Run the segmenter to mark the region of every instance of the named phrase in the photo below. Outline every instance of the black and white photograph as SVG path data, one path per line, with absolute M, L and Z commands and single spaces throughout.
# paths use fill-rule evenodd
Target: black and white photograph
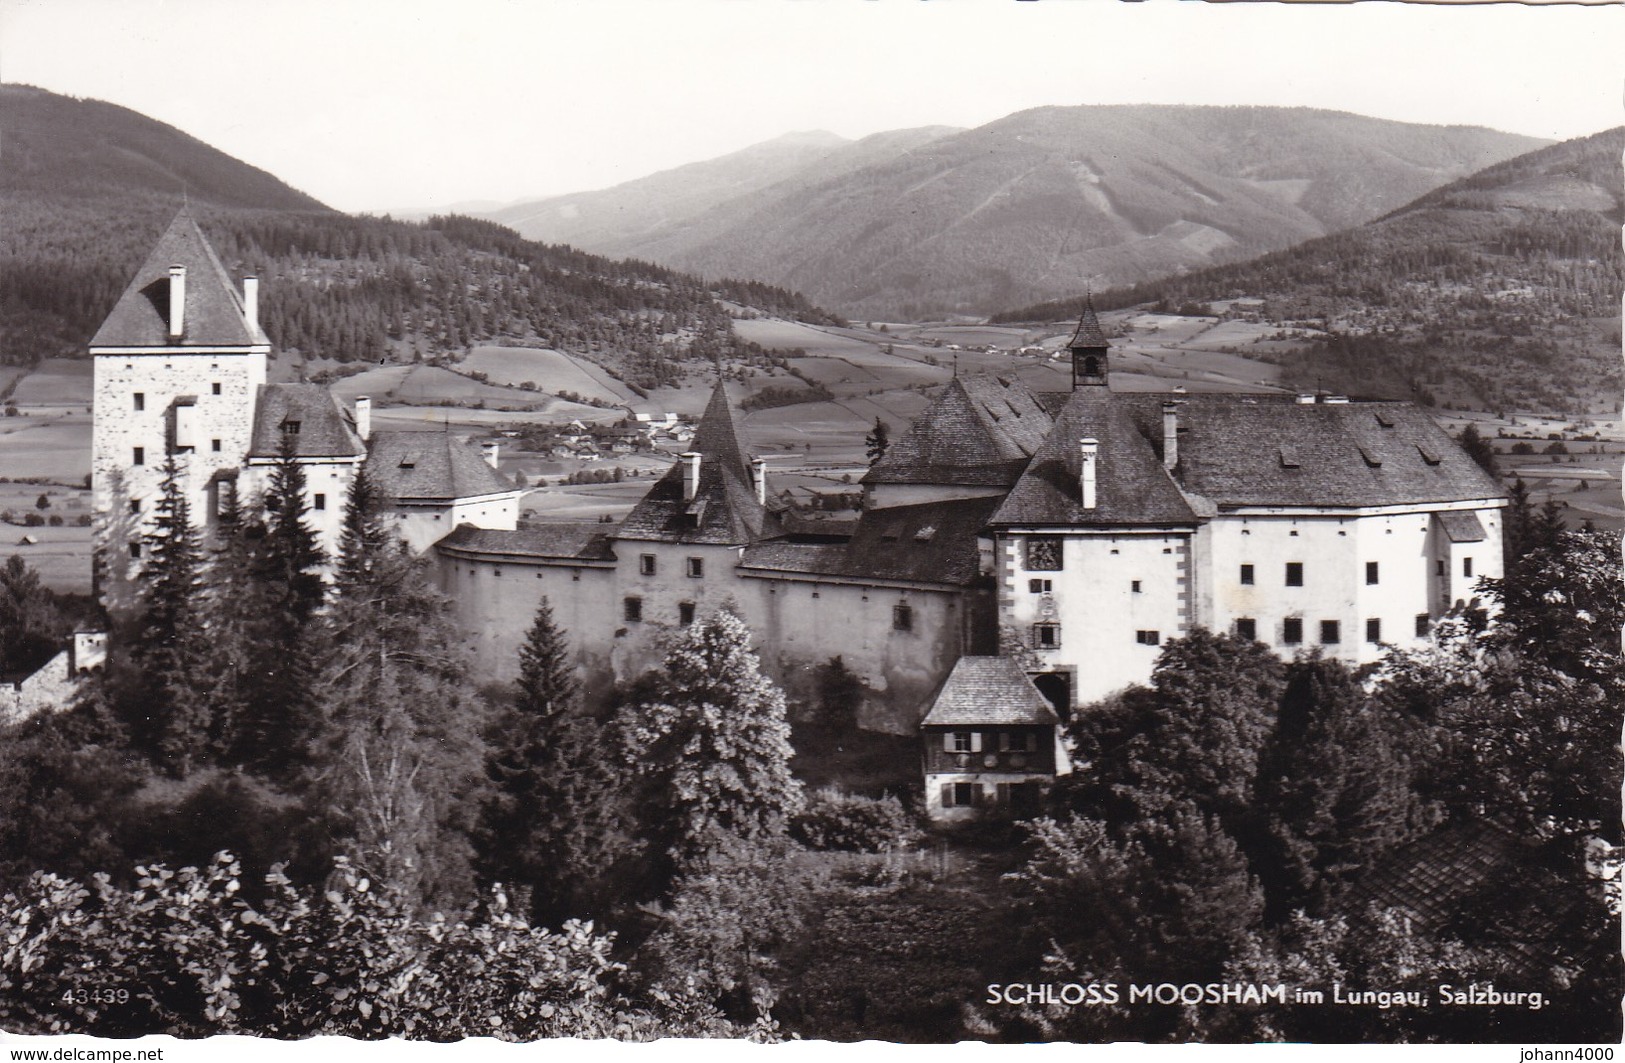
M 1622 561 L 1625 7 L 1614 4 L 1215 3 L 1156 0 L 6 0 L 0 8 L 0 1035 L 6 1060 L 286 1059 L 310 1046 L 384 1060 L 424 1047 L 461 1060 L 549 1041 L 641 1056 L 681 1038 L 754 1054 L 783 1045 L 1490 1045 L 1506 1061 L 1608 1060 L 1621 1038 Z

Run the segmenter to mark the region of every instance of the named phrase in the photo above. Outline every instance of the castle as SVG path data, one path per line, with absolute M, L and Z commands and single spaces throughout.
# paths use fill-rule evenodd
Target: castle
M 1385 645 L 1425 640 L 1435 621 L 1470 604 L 1477 578 L 1501 576 L 1501 490 L 1425 412 L 1409 404 L 1290 396 L 1116 393 L 1110 385 L 1111 348 L 1090 308 L 1070 339 L 1072 390 L 1038 395 L 1011 378 L 957 376 L 863 478 L 863 513 L 847 527 L 805 522 L 773 505 L 765 461 L 751 456 L 720 381 L 686 451 L 619 524 L 517 523 L 519 490 L 485 458 L 442 433 L 374 433 L 366 399 L 345 411 L 318 385 L 266 383 L 269 342 L 257 322 L 254 278 L 237 287 L 184 211 L 165 234 L 95 338 L 95 501 L 99 583 L 110 606 L 126 600 L 165 459 L 176 458 L 200 525 L 214 520 L 224 489 L 252 498 L 286 446 L 306 468 L 311 513 L 327 549 L 335 547 L 348 485 L 361 465 L 388 497 L 400 533 L 417 549 L 429 549 L 484 677 L 511 677 L 518 647 L 543 596 L 570 637 L 589 690 L 637 675 L 661 660 L 663 635 L 726 603 L 750 624 L 765 669 L 794 695 L 811 697 L 818 671 L 836 656 L 863 682 L 862 727 L 902 734 L 926 733 L 927 811 L 949 820 L 990 804 L 1017 804 L 1065 764 L 1052 739 L 1057 725 L 1078 707 L 1149 677 L 1163 643 L 1199 626 L 1259 640 L 1286 657 L 1311 647 L 1354 665 L 1376 660 Z

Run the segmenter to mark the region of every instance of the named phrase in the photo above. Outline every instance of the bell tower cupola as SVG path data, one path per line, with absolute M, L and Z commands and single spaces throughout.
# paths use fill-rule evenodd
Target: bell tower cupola
M 1073 389 L 1108 386 L 1109 344 L 1096 316 L 1091 297 L 1086 297 L 1086 303 L 1074 333 L 1067 345 L 1071 355 Z

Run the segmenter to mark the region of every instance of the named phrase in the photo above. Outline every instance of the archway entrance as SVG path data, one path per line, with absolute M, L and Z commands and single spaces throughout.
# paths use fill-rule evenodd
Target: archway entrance
M 1064 722 L 1071 718 L 1071 680 L 1068 672 L 1042 673 L 1034 677 L 1032 681 L 1035 687 L 1054 709 L 1058 717 Z

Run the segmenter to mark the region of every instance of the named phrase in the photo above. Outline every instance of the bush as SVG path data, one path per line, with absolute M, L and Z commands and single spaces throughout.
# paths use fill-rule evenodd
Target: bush
M 46 525 L 45 519 L 39 512 L 30 512 L 25 515 L 23 522 L 26 527 L 38 527 Z
M 60 527 L 64 525 L 64 520 L 62 516 L 58 514 L 51 514 L 48 518 L 48 525 L 54 527 Z
M 877 853 L 910 848 L 923 837 L 912 816 L 898 799 L 891 795 L 875 798 L 846 794 L 831 787 L 810 794 L 803 811 L 794 817 L 791 824 L 791 835 L 811 849 Z

